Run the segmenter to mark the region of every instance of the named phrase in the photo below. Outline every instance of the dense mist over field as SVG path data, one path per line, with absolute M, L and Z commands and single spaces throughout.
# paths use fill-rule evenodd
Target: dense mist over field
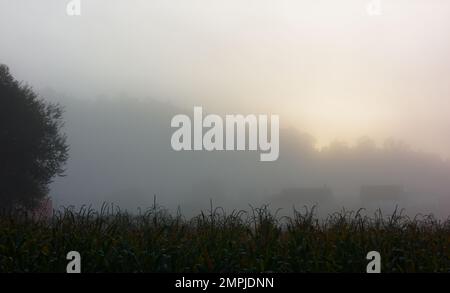
M 229 210 L 240 209 L 268 204 L 275 209 L 282 206 L 284 213 L 289 213 L 294 205 L 300 210 L 305 205 L 318 204 L 320 212 L 326 213 L 343 207 L 350 208 L 366 207 L 371 211 L 378 206 L 390 212 L 397 204 L 411 212 L 433 212 L 442 216 L 447 215 L 450 202 L 450 164 L 438 155 L 415 151 L 400 141 L 388 138 L 382 146 L 378 146 L 367 137 L 363 137 L 353 146 L 337 142 L 319 150 L 315 146 L 314 137 L 290 127 L 281 126 L 280 141 L 280 158 L 274 162 L 259 162 L 257 153 L 242 151 L 221 152 L 193 151 L 174 152 L 170 145 L 171 134 L 170 121 L 174 114 L 184 113 L 192 117 L 192 110 L 150 99 L 116 98 L 100 98 L 89 100 L 57 98 L 54 92 L 47 90 L 42 94 L 65 105 L 66 131 L 71 148 L 66 177 L 58 179 L 53 185 L 51 194 L 57 205 L 76 205 L 91 204 L 97 208 L 104 202 L 112 202 L 133 212 L 152 205 L 155 195 L 158 203 L 174 211 L 179 207 L 183 212 L 190 214 L 209 209 L 211 199 L 214 206 L 221 206 Z M 359 196 L 362 185 L 401 185 L 405 190 L 405 197 L 386 202 L 376 197 L 374 203 L 367 202 Z M 331 198 L 308 198 L 308 194 L 294 194 L 300 188 L 320 189 L 327 188 L 332 192 Z M 291 195 L 285 190 L 292 190 Z
M 59 102 L 65 109 L 63 119 L 70 149 L 65 177 L 55 178 L 50 193 L 55 207 L 71 205 L 92 205 L 97 208 L 104 202 L 112 202 L 133 212 L 157 202 L 175 212 L 178 207 L 188 215 L 210 207 L 210 203 L 231 210 L 266 204 L 289 212 L 293 205 L 300 209 L 305 205 L 319 205 L 319 212 L 327 213 L 344 207 L 392 210 L 397 204 L 411 214 L 432 212 L 444 217 L 450 214 L 450 119 L 447 112 L 450 107 L 450 2 L 411 0 L 382 1 L 382 10 L 374 16 L 367 12 L 367 1 L 359 0 L 334 1 L 254 0 L 213 1 L 209 0 L 138 0 L 132 1 L 82 0 L 81 16 L 66 15 L 66 1 L 2 0 L 0 4 L 0 63 L 8 66 L 15 77 L 31 86 L 46 100 Z M 276 162 L 259 162 L 259 152 L 231 151 L 173 151 L 170 142 L 174 129 L 170 127 L 172 116 L 181 113 L 192 116 L 194 106 L 202 106 L 205 112 L 215 114 L 277 114 L 280 118 L 280 156 Z

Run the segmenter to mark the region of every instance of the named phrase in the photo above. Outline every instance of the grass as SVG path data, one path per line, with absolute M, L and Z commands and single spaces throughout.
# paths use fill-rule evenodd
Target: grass
M 380 211 L 371 217 L 364 215 L 364 211 L 343 211 L 332 214 L 321 220 L 315 217 L 314 210 L 294 211 L 292 217 L 279 217 L 265 206 L 247 211 L 234 211 L 228 214 L 222 208 L 216 208 L 187 220 L 179 213 L 171 215 L 162 208 L 155 206 L 136 215 L 129 214 L 112 205 L 104 205 L 99 212 L 83 206 L 79 211 L 70 207 L 55 213 L 51 219 L 35 220 L 15 214 L 4 214 L 0 216 L 0 272 L 66 272 L 66 254 L 73 250 L 80 252 L 82 272 L 365 272 L 368 261 L 365 257 L 369 251 L 375 250 L 381 253 L 381 272 L 450 272 L 450 220 L 440 221 L 431 216 L 418 216 L 410 218 L 397 211 L 385 218 Z

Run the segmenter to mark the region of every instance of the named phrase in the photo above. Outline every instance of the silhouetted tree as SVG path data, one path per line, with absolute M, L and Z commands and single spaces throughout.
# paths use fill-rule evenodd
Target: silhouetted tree
M 15 80 L 9 71 L 8 67 L 0 64 L 0 208 L 23 207 L 32 208 L 49 193 L 49 185 L 55 176 L 62 176 L 64 172 L 63 166 L 68 158 L 68 147 L 66 143 L 66 136 L 60 131 L 63 124 L 61 107 L 57 104 L 48 103 L 39 98 L 30 87 Z

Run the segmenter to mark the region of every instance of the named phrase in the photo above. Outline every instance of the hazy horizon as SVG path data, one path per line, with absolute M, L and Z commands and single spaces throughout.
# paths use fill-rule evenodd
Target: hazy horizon
M 230 207 L 246 205 L 251 201 L 266 201 L 290 188 L 330 186 L 338 202 L 333 206 L 357 206 L 360 187 L 364 185 L 402 185 L 414 199 L 409 205 L 448 214 L 450 202 L 450 118 L 448 114 L 450 101 L 450 1 L 399 0 L 383 1 L 379 16 L 367 12 L 368 0 L 281 1 L 135 0 L 131 6 L 127 1 L 81 0 L 81 16 L 66 16 L 67 1 L 49 0 L 42 1 L 4 0 L 0 3 L 0 63 L 8 65 L 15 78 L 30 85 L 45 98 L 58 101 L 66 108 L 66 130 L 71 148 L 66 177 L 56 179 L 51 194 L 60 204 L 78 204 L 116 200 L 130 207 L 152 203 L 154 193 L 171 207 L 184 203 L 194 210 L 201 203 L 208 206 L 210 196 Z M 191 114 L 194 106 L 202 106 L 211 114 L 279 114 L 281 124 L 280 159 L 272 164 L 260 165 L 253 153 L 221 152 L 177 153 L 170 149 L 170 118 L 179 112 Z M 388 151 L 393 146 L 400 149 L 397 153 Z

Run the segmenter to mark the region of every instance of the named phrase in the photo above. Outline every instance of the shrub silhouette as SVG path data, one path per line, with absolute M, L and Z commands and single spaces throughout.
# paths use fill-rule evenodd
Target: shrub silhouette
M 68 147 L 65 134 L 60 131 L 63 124 L 62 117 L 62 109 L 58 104 L 48 103 L 38 97 L 29 86 L 17 81 L 10 73 L 8 67 L 0 64 L 0 207 L 8 209 L 15 207 L 33 208 L 47 195 L 49 190 L 48 186 L 56 175 L 62 176 L 64 172 L 63 166 L 68 158 Z

